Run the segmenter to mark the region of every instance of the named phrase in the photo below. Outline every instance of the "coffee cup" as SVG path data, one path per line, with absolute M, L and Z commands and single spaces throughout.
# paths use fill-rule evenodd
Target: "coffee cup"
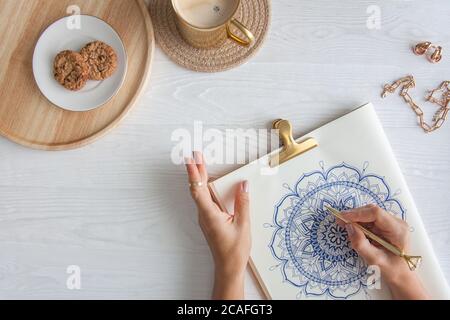
M 241 0 L 172 0 L 172 5 L 176 15 L 177 23 L 177 27 L 184 40 L 191 45 L 198 48 L 211 48 L 220 46 L 229 39 L 243 46 L 248 46 L 254 42 L 254 35 L 238 20 L 234 18 L 240 4 Z M 238 35 L 232 31 L 232 25 L 240 31 L 244 37 Z

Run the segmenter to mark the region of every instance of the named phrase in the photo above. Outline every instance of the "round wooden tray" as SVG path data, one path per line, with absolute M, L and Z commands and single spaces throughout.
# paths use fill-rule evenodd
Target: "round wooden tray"
M 112 0 L 45 0 L 2 0 L 0 4 L 0 33 L 2 37 L 2 43 L 0 47 L 0 127 L 0 134 L 24 146 L 46 150 L 64 150 L 77 148 L 91 143 L 116 126 L 133 106 L 147 82 L 154 52 L 154 33 L 148 10 L 143 0 L 122 1 Z M 116 96 L 100 108 L 86 112 L 74 112 L 63 110 L 50 103 L 40 92 L 34 80 L 32 69 L 32 58 L 35 45 L 41 33 L 53 22 L 66 15 L 75 5 L 81 9 L 81 13 L 96 16 L 104 20 L 116 30 L 124 43 L 128 56 L 128 71 L 124 84 Z

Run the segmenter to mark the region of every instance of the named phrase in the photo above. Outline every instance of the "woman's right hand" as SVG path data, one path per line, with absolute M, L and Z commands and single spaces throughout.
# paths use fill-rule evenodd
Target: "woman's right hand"
M 404 259 L 392 253 L 376 243 L 369 240 L 361 230 L 352 225 L 358 223 L 397 247 L 409 252 L 409 227 L 406 222 L 392 215 L 375 205 L 371 204 L 363 207 L 341 212 L 349 223 L 345 225 L 342 221 L 337 221 L 341 226 L 345 226 L 352 247 L 365 261 L 369 265 L 375 265 L 379 267 L 383 278 L 391 289 L 393 298 L 400 299 L 427 299 L 428 297 L 418 277 L 415 272 L 410 270 Z

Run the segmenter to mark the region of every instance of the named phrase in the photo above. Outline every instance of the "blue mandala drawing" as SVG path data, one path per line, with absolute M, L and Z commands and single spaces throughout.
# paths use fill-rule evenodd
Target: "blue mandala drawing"
M 275 206 L 273 227 L 275 228 L 269 247 L 274 257 L 278 260 L 284 281 L 300 289 L 299 296 L 321 296 L 337 299 L 346 299 L 365 289 L 367 285 L 367 267 L 361 259 L 348 243 L 346 230 L 337 225 L 334 216 L 328 213 L 324 206 L 329 206 L 342 210 L 358 207 L 371 203 L 375 204 L 398 217 L 405 218 L 405 211 L 399 201 L 394 198 L 397 194 L 391 194 L 391 190 L 383 177 L 372 174 L 366 174 L 368 163 L 365 163 L 362 171 L 344 163 L 325 170 L 321 162 L 322 170 L 303 174 L 293 188 L 285 185 L 289 192 Z

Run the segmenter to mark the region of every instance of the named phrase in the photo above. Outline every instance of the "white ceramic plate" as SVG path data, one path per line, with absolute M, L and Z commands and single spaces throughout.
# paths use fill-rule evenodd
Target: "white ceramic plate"
M 72 111 L 87 111 L 99 107 L 109 101 L 118 91 L 122 85 L 125 79 L 127 68 L 127 55 L 123 44 L 118 34 L 110 25 L 98 18 L 81 14 L 79 28 L 74 27 L 76 21 L 74 16 L 65 17 L 55 22 L 46 29 L 41 36 L 36 45 L 33 57 L 33 71 L 36 82 L 41 92 L 50 102 L 64 109 Z M 84 88 L 79 91 L 74 92 L 66 89 L 55 80 L 53 74 L 53 65 L 54 59 L 58 53 L 64 50 L 80 51 L 87 43 L 98 40 L 104 42 L 112 47 L 116 51 L 118 58 L 118 67 L 115 73 L 109 78 L 102 81 L 93 81 L 89 80 Z

